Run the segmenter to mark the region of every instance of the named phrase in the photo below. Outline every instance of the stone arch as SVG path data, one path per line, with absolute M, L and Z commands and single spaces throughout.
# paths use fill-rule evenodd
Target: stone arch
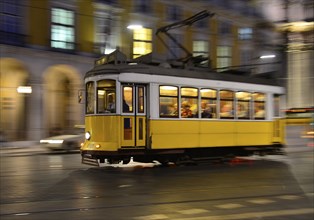
M 43 78 L 44 83 L 43 86 L 44 97 L 43 104 L 45 129 L 46 127 L 49 135 L 57 135 L 65 132 L 72 129 L 75 125 L 83 123 L 83 117 L 82 110 L 83 106 L 78 103 L 77 95 L 80 88 L 82 84 L 82 80 L 78 71 L 74 67 L 67 65 L 57 65 L 49 67 L 44 73 Z
M 12 58 L 0 58 L 0 67 L 1 65 L 0 74 L 0 107 L 0 129 L 2 133 L 1 137 L 8 141 L 23 140 L 26 138 L 26 125 L 27 121 L 26 106 L 26 102 L 27 94 L 22 94 L 17 92 L 17 88 L 20 86 L 26 86 L 28 82 L 29 78 L 29 72 L 24 63 L 16 59 Z

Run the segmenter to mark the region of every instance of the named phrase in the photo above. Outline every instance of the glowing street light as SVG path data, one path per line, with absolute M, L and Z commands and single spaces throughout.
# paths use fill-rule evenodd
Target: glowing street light
M 134 24 L 130 24 L 132 25 L 128 25 L 127 28 L 132 30 L 137 29 L 141 29 L 144 27 L 142 25 Z
M 260 59 L 267 59 L 274 58 L 277 56 L 272 54 L 270 55 L 266 55 L 260 56 Z
M 19 93 L 23 93 L 28 94 L 32 93 L 32 87 L 30 86 L 20 86 L 17 88 L 17 92 Z

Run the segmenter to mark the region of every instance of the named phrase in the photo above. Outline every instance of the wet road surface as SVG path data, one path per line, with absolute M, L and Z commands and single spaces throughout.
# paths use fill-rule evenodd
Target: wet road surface
M 48 153 L 7 155 L 0 157 L 1 173 L 0 178 L 1 220 L 12 219 L 34 220 L 45 219 L 69 219 L 148 220 L 176 220 L 249 219 L 280 220 L 285 219 L 312 220 L 314 216 L 313 204 L 314 192 L 313 186 L 314 166 L 314 149 L 306 146 L 295 145 L 287 148 L 287 155 L 241 158 L 226 163 L 206 163 L 190 166 L 179 166 L 144 168 L 138 166 L 131 168 L 104 167 L 100 168 L 89 167 L 80 163 L 81 159 L 79 153 L 63 154 Z

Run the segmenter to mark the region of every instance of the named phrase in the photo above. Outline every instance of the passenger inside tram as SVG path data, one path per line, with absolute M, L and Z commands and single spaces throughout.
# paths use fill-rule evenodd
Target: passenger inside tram
M 205 107 L 202 111 L 201 116 L 203 118 L 212 118 L 213 116 L 212 110 L 210 105 L 208 102 L 206 105 L 205 103 Z
M 168 105 L 168 112 L 167 110 L 168 114 L 168 115 L 173 116 L 177 116 L 178 115 L 177 104 L 172 104 L 174 105 Z
M 239 103 L 238 102 L 237 109 L 237 117 L 240 118 L 244 118 L 248 117 L 248 112 L 243 104 Z
M 183 101 L 181 107 L 182 105 L 181 112 L 181 117 L 186 118 L 192 118 L 193 116 L 193 114 L 191 108 L 190 110 L 191 106 L 187 101 Z
M 265 116 L 265 111 L 263 106 L 261 105 L 257 105 L 255 108 L 255 113 L 254 117 L 257 118 L 264 118 Z
M 220 112 L 220 117 L 233 117 L 233 112 L 232 105 L 228 103 L 227 103 L 223 105 Z
M 109 95 L 108 98 L 108 111 L 112 113 L 114 113 L 116 110 L 114 97 L 111 95 Z

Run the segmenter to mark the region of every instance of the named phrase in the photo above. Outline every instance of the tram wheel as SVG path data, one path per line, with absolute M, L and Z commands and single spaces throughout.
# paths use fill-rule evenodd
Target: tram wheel
M 125 158 L 122 160 L 123 164 L 128 164 L 130 162 L 130 158 Z

